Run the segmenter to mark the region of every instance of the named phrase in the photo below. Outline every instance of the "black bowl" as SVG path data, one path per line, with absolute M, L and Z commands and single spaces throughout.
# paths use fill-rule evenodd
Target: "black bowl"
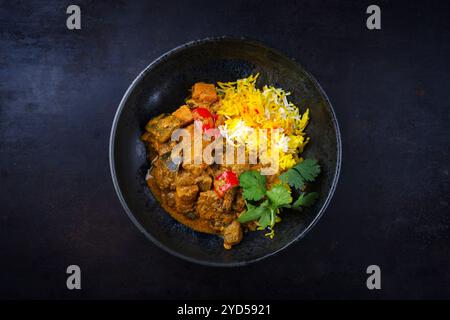
M 283 249 L 306 234 L 322 215 L 332 196 L 338 179 L 341 159 L 341 144 L 338 124 L 329 100 L 315 79 L 298 64 L 276 51 L 256 42 L 243 39 L 213 38 L 193 42 L 180 46 L 165 54 L 152 63 L 135 79 L 126 92 L 119 106 L 113 122 L 110 143 L 110 163 L 113 182 L 119 198 L 126 212 L 135 225 L 158 246 L 177 256 L 196 263 L 219 266 L 233 266 L 244 265 L 267 257 Z M 291 98 L 298 107 L 310 107 L 311 121 L 306 131 L 311 138 L 303 156 L 317 158 L 322 166 L 322 174 L 313 187 L 321 196 L 313 207 L 302 212 L 284 210 L 281 221 L 276 227 L 276 237 L 272 240 L 264 236 L 264 232 L 253 232 L 246 234 L 242 242 L 231 250 L 225 250 L 222 245 L 223 240 L 216 236 L 195 232 L 170 217 L 162 208 L 146 186 L 145 177 L 149 164 L 146 159 L 146 151 L 139 138 L 147 121 L 158 114 L 173 111 L 182 104 L 191 86 L 198 81 L 214 83 L 218 81 L 233 81 L 259 72 L 258 85 L 269 84 L 281 87 L 293 93 Z

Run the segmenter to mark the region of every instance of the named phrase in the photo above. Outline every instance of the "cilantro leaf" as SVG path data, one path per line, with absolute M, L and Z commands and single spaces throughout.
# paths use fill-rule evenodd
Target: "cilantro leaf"
M 301 207 L 299 206 L 307 207 L 311 207 L 315 202 L 319 196 L 320 195 L 316 192 L 312 192 L 308 193 L 302 193 L 296 201 L 294 202 L 293 207 L 296 208 Z
M 261 204 L 261 205 L 256 207 L 252 205 L 252 208 L 250 208 L 245 212 L 238 217 L 238 222 L 243 223 L 259 219 L 261 217 L 269 212 L 270 215 L 270 211 L 268 207 L 268 199 Z
M 272 207 L 273 208 L 275 209 L 283 205 L 286 205 L 291 203 L 293 199 L 292 198 L 290 191 L 287 186 L 280 184 L 276 184 L 278 185 L 273 186 L 270 190 L 266 192 L 267 197 L 270 199 Z
M 257 207 L 253 204 L 249 202 L 244 200 L 246 204 L 247 208 L 247 210 L 252 210 L 256 208 Z
M 301 176 L 306 182 L 313 182 L 320 173 L 321 171 L 320 165 L 318 164 L 317 160 L 313 159 L 305 159 L 305 160 L 293 167 Z
M 274 225 L 276 220 L 277 207 L 269 200 L 265 200 L 261 205 L 261 207 L 264 207 L 262 214 L 258 221 L 259 226 L 258 228 L 259 230 L 263 230 L 267 228 L 268 227 L 273 228 Z
M 272 219 L 272 215 L 273 215 L 272 211 L 268 206 L 264 206 L 264 209 L 262 214 L 258 222 L 260 229 L 264 229 L 271 224 Z
M 237 220 L 241 223 L 244 223 L 258 219 L 261 215 L 261 212 L 255 208 L 251 209 L 249 209 L 240 215 Z
M 239 181 L 240 185 L 243 189 L 243 197 L 248 200 L 252 200 L 257 201 L 261 199 L 265 195 L 266 189 L 265 185 L 266 183 L 266 177 L 260 174 L 260 172 L 255 170 L 251 170 L 242 173 L 239 177 Z
M 280 220 L 278 214 L 282 208 L 288 208 L 311 207 L 320 195 L 316 192 L 306 193 L 302 193 L 296 201 L 292 204 L 291 187 L 298 189 L 302 189 L 307 182 L 313 182 L 321 172 L 320 166 L 316 160 L 310 159 L 306 159 L 279 176 L 282 183 L 274 185 L 270 190 L 266 191 L 266 177 L 261 175 L 259 171 L 253 170 L 242 173 L 239 177 L 239 183 L 243 190 L 242 194 L 247 203 L 247 211 L 241 214 L 237 220 L 241 223 L 245 223 L 251 221 L 257 221 L 259 230 L 263 230 L 267 228 L 271 231 L 265 235 L 272 237 L 274 236 L 274 224 Z M 247 201 L 256 201 L 252 203 Z
M 289 170 L 280 175 L 280 180 L 284 182 L 297 189 L 301 189 L 305 183 L 305 182 L 303 178 L 299 173 L 298 171 L 293 169 L 289 169 Z

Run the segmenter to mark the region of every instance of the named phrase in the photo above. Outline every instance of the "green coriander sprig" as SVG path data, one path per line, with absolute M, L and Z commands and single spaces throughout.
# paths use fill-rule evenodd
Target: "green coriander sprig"
M 240 185 L 243 189 L 243 196 L 247 204 L 247 210 L 239 216 L 238 221 L 242 223 L 253 221 L 258 221 L 259 229 L 263 230 L 268 227 L 272 231 L 268 234 L 273 237 L 273 228 L 275 224 L 279 219 L 277 215 L 282 207 L 293 208 L 308 207 L 312 206 L 317 199 L 319 195 L 315 192 L 306 193 L 302 192 L 297 200 L 291 205 L 293 200 L 289 186 L 301 190 L 307 182 L 313 182 L 321 172 L 320 166 L 315 159 L 306 159 L 281 175 L 280 180 L 284 183 L 276 184 L 266 191 L 266 177 L 261 175 L 259 171 L 255 170 L 246 171 L 239 176 L 239 181 Z

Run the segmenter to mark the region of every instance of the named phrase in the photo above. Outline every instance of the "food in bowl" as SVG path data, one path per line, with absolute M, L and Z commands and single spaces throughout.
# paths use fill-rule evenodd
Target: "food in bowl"
M 241 242 L 245 233 L 257 230 L 265 230 L 268 237 L 274 238 L 275 224 L 281 221 L 280 214 L 283 208 L 300 209 L 312 206 L 319 194 L 310 191 L 310 185 L 319 175 L 320 167 L 316 159 L 302 159 L 301 154 L 310 140 L 306 135 L 305 130 L 309 121 L 309 109 L 305 108 L 303 112 L 289 100 L 291 94 L 283 89 L 265 85 L 261 89 L 256 86 L 258 74 L 232 82 L 212 84 L 200 82 L 194 84 L 185 103 L 171 114 L 161 114 L 149 120 L 141 137 L 146 146 L 150 166 L 146 178 L 149 188 L 167 212 L 178 221 L 196 231 L 223 236 L 224 248 L 229 249 Z

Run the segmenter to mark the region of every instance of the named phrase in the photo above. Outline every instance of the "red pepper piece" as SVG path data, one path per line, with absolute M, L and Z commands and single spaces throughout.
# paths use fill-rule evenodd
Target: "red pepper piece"
M 214 128 L 214 121 L 213 117 L 211 113 L 208 109 L 200 107 L 199 107 L 192 110 L 192 113 L 194 120 L 200 120 L 202 123 L 202 129 L 204 132 L 212 128 Z
M 194 109 L 193 108 L 192 112 L 202 118 L 212 118 L 212 115 L 208 109 L 202 107 L 199 107 Z M 195 115 L 194 116 L 195 118 Z
M 228 190 L 234 187 L 239 185 L 239 181 L 237 175 L 232 170 L 228 170 L 223 172 L 216 177 L 216 181 L 217 181 L 214 185 L 214 189 L 217 194 L 219 197 L 223 197 L 224 193 Z

